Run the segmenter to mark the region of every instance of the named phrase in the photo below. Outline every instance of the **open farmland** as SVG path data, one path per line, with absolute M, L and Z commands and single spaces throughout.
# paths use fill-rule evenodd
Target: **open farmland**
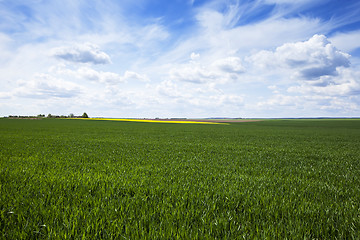
M 30 120 L 0 119 L 0 238 L 5 239 L 246 239 L 359 239 L 360 223 L 360 120 L 270 120 L 254 122 L 230 123 L 226 125 L 154 123 L 52 119 Z

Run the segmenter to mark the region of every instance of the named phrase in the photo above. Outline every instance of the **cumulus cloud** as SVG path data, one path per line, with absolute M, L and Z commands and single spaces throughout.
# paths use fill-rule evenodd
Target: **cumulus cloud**
M 8 92 L 0 92 L 0 99 L 10 99 L 12 95 Z
M 339 67 L 349 67 L 350 63 L 349 59 L 351 55 L 340 51 L 331 44 L 324 35 L 315 35 L 307 41 L 303 42 L 287 43 L 279 47 L 274 51 L 262 51 L 248 58 L 248 60 L 257 66 L 264 68 L 270 68 L 274 69 L 283 68 L 296 72 L 292 77 L 299 77 L 303 79 L 310 80 L 316 79 L 322 76 L 334 76 L 338 74 L 337 69 Z
M 243 101 L 244 101 L 242 96 L 232 95 L 226 94 L 228 95 L 222 94 L 215 94 L 217 95 L 203 96 L 191 96 L 193 97 L 187 99 L 183 99 L 183 102 L 193 106 L 207 108 L 217 112 L 222 112 L 220 108 L 224 108 L 228 109 L 229 107 L 232 108 L 232 111 L 238 107 L 243 105 Z
M 200 58 L 200 54 L 198 53 L 192 52 L 190 56 L 191 60 L 196 60 Z
M 156 90 L 159 94 L 159 102 L 162 104 L 167 104 L 176 109 L 191 109 L 192 113 L 198 116 L 209 116 L 209 112 L 211 112 L 210 116 L 227 116 L 235 112 L 239 112 L 242 106 L 244 106 L 244 96 L 235 94 L 225 94 L 224 92 L 210 84 L 199 85 L 199 87 L 194 87 L 191 83 L 181 82 L 180 83 L 172 80 L 165 80 L 155 87 Z
M 221 71 L 229 73 L 241 73 L 245 72 L 245 68 L 242 65 L 240 58 L 236 57 L 229 57 L 227 58 L 221 59 L 214 62 L 213 65 L 219 68 Z
M 260 97 L 258 103 L 252 108 L 258 110 L 261 112 L 268 112 L 269 116 L 274 112 L 281 113 L 285 116 L 294 116 L 298 117 L 311 116 L 352 116 L 357 111 L 359 111 L 360 95 L 360 72 L 352 68 L 338 67 L 336 76 L 330 75 L 325 75 L 311 81 L 302 80 L 297 82 L 296 86 L 292 84 L 286 88 L 282 87 L 281 89 L 277 86 L 272 85 L 268 87 L 273 93 L 269 96 Z
M 270 117 L 274 111 L 278 112 L 278 115 L 300 117 L 313 116 L 354 116 L 353 114 L 360 110 L 359 103 L 359 98 L 355 97 L 349 98 L 345 96 L 337 96 L 319 95 L 309 94 L 295 95 L 277 94 L 263 101 L 258 102 L 253 108 L 255 110 L 259 110 L 263 113 L 267 111 Z
M 107 64 L 111 63 L 111 59 L 110 58 L 105 52 L 101 51 L 97 45 L 89 43 L 87 43 L 80 45 L 76 45 L 68 47 L 64 47 L 54 48 L 52 51 L 52 55 L 57 58 L 72 62 L 86 63 L 99 64 Z
M 268 108 L 271 107 L 277 107 L 281 106 L 282 107 L 286 106 L 290 107 L 294 107 L 298 105 L 299 105 L 299 97 L 297 96 L 290 96 L 282 94 L 277 94 L 273 96 L 265 101 L 261 101 L 257 103 L 257 106 L 262 107 Z
M 83 78 L 93 81 L 101 82 L 102 83 L 114 84 L 122 82 L 124 82 L 124 81 L 123 77 L 118 74 L 111 72 L 109 72 L 97 71 L 91 68 L 87 67 L 80 67 L 76 72 L 72 72 L 78 77 Z
M 157 92 L 164 96 L 166 96 L 172 98 L 185 97 L 184 95 L 188 94 L 182 90 L 179 89 L 178 85 L 173 82 L 174 81 L 167 80 L 162 82 L 156 87 Z M 187 95 L 187 97 L 190 97 L 190 95 Z
M 57 98 L 71 98 L 76 96 L 81 93 L 81 88 L 75 84 L 70 82 L 65 81 L 56 78 L 48 74 L 36 74 L 32 80 L 26 81 L 18 81 L 18 87 L 14 89 L 13 94 L 14 96 L 26 98 L 45 99 L 50 97 Z
M 219 59 L 209 64 L 202 64 L 192 61 L 188 63 L 180 65 L 170 70 L 170 74 L 171 78 L 181 81 L 196 83 L 225 83 L 232 80 L 236 80 L 238 78 L 239 74 L 244 73 L 245 69 L 242 64 L 240 58 L 236 57 L 228 57 Z
M 127 71 L 122 75 L 118 74 L 118 73 L 102 71 L 98 71 L 90 67 L 81 67 L 77 69 L 73 70 L 68 68 L 65 64 L 59 64 L 59 65 L 51 67 L 50 70 L 51 73 L 62 75 L 66 75 L 80 79 L 88 80 L 100 83 L 111 84 L 116 84 L 125 82 L 128 80 L 137 80 L 145 82 L 149 82 L 149 78 L 145 74 L 141 74 L 131 71 Z
M 299 86 L 294 86 L 289 88 L 287 92 L 296 93 L 309 94 L 313 94 L 327 96 L 355 96 L 360 95 L 360 72 L 354 71 L 349 68 L 341 68 L 337 70 L 339 71 L 338 76 L 321 76 L 317 81 L 313 82 L 304 82 Z
M 185 64 L 187 65 L 182 65 L 178 67 L 174 68 L 170 70 L 170 77 L 173 79 L 180 81 L 196 83 L 204 83 L 213 81 L 216 77 L 215 73 L 206 69 L 205 67 L 200 65 L 194 64 Z
M 148 77 L 144 74 L 140 74 L 132 71 L 125 71 L 123 78 L 125 80 L 131 79 L 135 80 L 139 80 L 145 82 L 146 82 L 150 81 Z

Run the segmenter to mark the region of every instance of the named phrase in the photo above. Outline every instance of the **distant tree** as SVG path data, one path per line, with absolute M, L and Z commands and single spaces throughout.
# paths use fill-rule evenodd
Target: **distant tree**
M 47 118 L 52 118 L 53 116 L 49 113 L 47 116 Z
M 69 116 L 70 118 L 74 118 L 74 114 L 72 113 L 70 113 Z
M 82 116 L 82 118 L 88 118 L 88 116 L 86 112 L 84 112 Z

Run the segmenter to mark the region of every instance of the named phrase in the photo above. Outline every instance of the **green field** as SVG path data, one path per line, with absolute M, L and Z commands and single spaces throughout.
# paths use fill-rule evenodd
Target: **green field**
M 54 119 L 32 120 L 0 119 L 0 239 L 255 239 L 360 239 L 360 120 L 271 120 L 223 125 L 120 122 Z

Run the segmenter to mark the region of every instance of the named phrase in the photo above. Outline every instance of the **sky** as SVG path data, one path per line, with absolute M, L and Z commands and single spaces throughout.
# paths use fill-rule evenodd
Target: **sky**
M 356 0 L 153 0 L 50 0 L 0 0 L 0 116 L 49 114 L 58 115 L 82 115 L 84 111 L 91 117 L 156 118 L 204 118 L 209 117 L 256 118 L 309 117 L 360 117 L 360 1 Z

